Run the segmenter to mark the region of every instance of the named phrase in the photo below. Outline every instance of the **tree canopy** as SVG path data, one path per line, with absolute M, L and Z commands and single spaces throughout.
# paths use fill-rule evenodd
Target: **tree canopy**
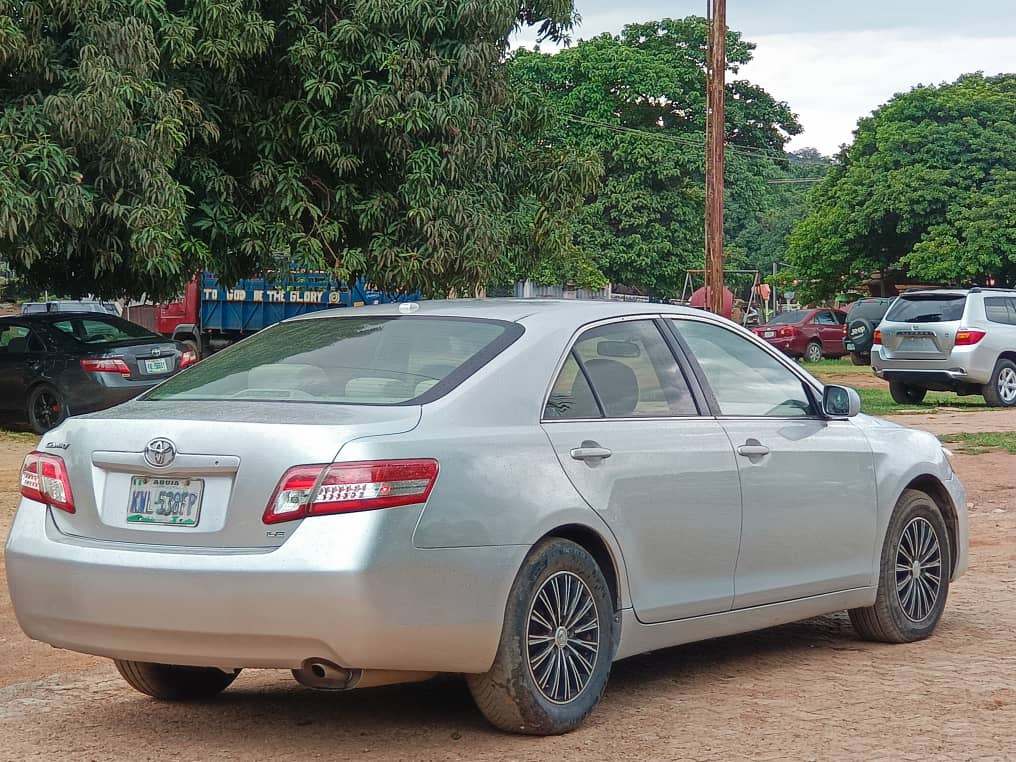
M 808 217 L 793 231 L 789 255 L 805 290 L 811 297 L 827 297 L 879 270 L 892 279 L 967 285 L 993 273 L 999 283 L 1016 282 L 1016 115 L 1016 74 L 987 77 L 973 73 L 941 86 L 919 86 L 895 97 L 858 124 L 853 144 L 844 149 L 824 182 L 816 188 Z
M 548 134 L 546 144 L 595 152 L 602 157 L 605 172 L 602 191 L 587 198 L 576 223 L 575 243 L 586 256 L 569 261 L 594 265 L 613 282 L 633 286 L 655 296 L 674 296 L 679 291 L 688 268 L 702 267 L 703 235 L 706 20 L 700 17 L 627 25 L 619 36 L 601 35 L 551 55 L 519 50 L 510 62 L 512 79 L 536 87 L 554 102 L 561 116 L 560 126 Z M 727 200 L 747 211 L 758 208 L 768 193 L 766 178 L 783 175 L 785 141 L 802 130 L 790 108 L 751 82 L 731 76 L 727 86 L 726 135 L 729 147 L 726 176 Z M 728 70 L 732 76 L 751 59 L 754 46 L 732 30 L 728 34 Z
M 560 41 L 575 19 L 572 0 L 84 0 L 0 0 L 0 253 L 28 282 L 69 293 L 171 295 L 200 265 L 215 269 L 226 280 L 253 272 L 281 252 L 306 267 L 331 269 L 342 278 L 364 273 L 382 286 L 464 291 L 535 261 L 567 257 L 573 246 L 569 221 L 578 203 L 596 188 L 600 160 L 571 145 L 539 143 L 555 116 L 543 98 L 506 84 L 503 63 L 514 28 L 536 24 L 542 37 Z

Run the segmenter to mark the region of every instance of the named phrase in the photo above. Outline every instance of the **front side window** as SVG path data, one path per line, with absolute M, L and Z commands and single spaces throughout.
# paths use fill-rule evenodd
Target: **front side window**
M 351 404 L 394 405 L 412 403 L 440 385 L 427 399 L 445 393 L 521 335 L 522 329 L 517 324 L 488 320 L 417 316 L 413 317 L 363 317 L 317 318 L 279 324 L 208 358 L 163 383 L 143 398 L 153 400 L 226 400 L 293 401 Z
M 721 415 L 743 417 L 768 417 L 789 418 L 813 416 L 817 414 L 813 400 L 806 390 L 803 381 L 774 357 L 749 339 L 718 325 L 692 320 L 670 320 L 672 324 L 691 350 L 712 390 Z
M 554 386 L 544 415 L 547 419 L 588 417 L 629 418 L 685 416 L 698 415 L 698 411 L 687 383 L 671 351 L 654 323 L 648 319 L 607 324 L 590 329 L 579 337 Z M 591 400 L 595 416 L 588 415 Z
M 821 325 L 836 325 L 838 324 L 832 312 L 823 311 L 816 314 L 815 320 L 814 322 Z

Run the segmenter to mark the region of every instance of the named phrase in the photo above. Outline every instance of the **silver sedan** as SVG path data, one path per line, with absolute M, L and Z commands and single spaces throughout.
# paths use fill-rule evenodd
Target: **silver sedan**
M 929 637 L 942 615 L 950 583 L 967 565 L 967 514 L 963 489 L 936 438 L 860 414 L 856 391 L 821 384 L 762 341 L 724 319 L 679 307 L 565 301 L 477 300 L 382 306 L 325 312 L 277 325 L 186 370 L 133 402 L 70 420 L 46 435 L 21 469 L 21 501 L 7 546 L 7 575 L 18 620 L 28 636 L 64 648 L 111 657 L 128 684 L 160 700 L 207 698 L 226 688 L 243 667 L 291 669 L 303 685 L 334 690 L 419 680 L 441 672 L 464 673 L 481 712 L 498 728 L 537 735 L 576 728 L 599 702 L 613 661 L 654 649 L 736 633 L 847 609 L 860 637 L 893 643 Z

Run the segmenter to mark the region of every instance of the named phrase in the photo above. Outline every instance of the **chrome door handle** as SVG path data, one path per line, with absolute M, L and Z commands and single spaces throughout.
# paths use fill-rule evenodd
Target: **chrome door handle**
M 755 441 L 750 441 L 738 447 L 737 450 L 738 454 L 747 457 L 758 457 L 768 455 L 770 452 L 770 448 Z
M 570 455 L 573 459 L 582 461 L 601 460 L 611 457 L 612 451 L 606 448 L 601 447 L 597 442 L 591 441 L 583 441 L 579 447 L 570 449 Z

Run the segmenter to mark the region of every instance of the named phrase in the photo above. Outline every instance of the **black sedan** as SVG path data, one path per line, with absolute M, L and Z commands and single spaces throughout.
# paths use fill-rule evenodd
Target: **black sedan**
M 0 417 L 27 424 L 37 433 L 43 433 L 59 424 L 69 415 L 104 409 L 130 399 L 196 361 L 196 354 L 181 343 L 169 340 L 131 322 L 109 315 L 91 312 L 72 313 L 54 312 L 0 318 Z

